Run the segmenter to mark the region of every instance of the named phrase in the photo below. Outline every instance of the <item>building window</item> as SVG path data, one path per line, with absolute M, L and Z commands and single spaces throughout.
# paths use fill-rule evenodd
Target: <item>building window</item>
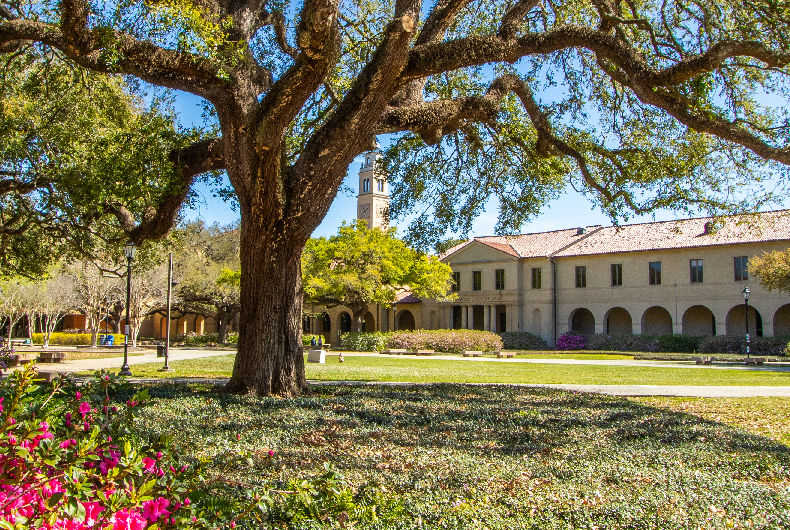
M 473 271 L 473 290 L 478 291 L 480 291 L 482 287 L 481 272 L 482 271 Z
M 460 290 L 460 272 L 453 272 L 452 275 L 452 282 L 451 291 L 456 292 Z
M 690 260 L 690 283 L 703 283 L 703 260 L 699 259 L 694 260 Z
M 611 286 L 622 286 L 622 264 L 611 264 Z
M 303 315 L 303 333 L 310 333 L 311 331 L 311 320 L 309 316 L 305 315 Z
M 661 261 L 657 262 L 649 262 L 649 285 L 661 285 Z
M 586 287 L 586 266 L 575 266 L 576 288 L 582 288 Z
M 377 187 L 377 191 L 379 192 L 383 192 L 384 190 L 384 181 L 381 179 L 376 179 Z
M 735 281 L 748 281 L 748 256 L 740 256 L 734 258 L 734 267 Z
M 542 268 L 532 268 L 532 289 L 542 289 Z
M 495 287 L 497 290 L 501 290 L 505 289 L 505 269 L 496 269 L 495 280 Z
M 363 182 L 363 191 L 366 192 L 370 191 L 369 180 L 370 179 L 364 179 Z

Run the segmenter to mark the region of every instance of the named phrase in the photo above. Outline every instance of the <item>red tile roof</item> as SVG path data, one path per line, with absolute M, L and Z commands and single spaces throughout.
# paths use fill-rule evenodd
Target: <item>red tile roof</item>
M 477 237 L 452 248 L 439 257 L 444 260 L 472 243 L 480 243 L 519 258 L 554 256 L 563 257 L 583 255 L 670 249 L 732 244 L 790 240 L 790 209 L 756 214 L 718 218 L 705 217 L 685 220 L 665 221 L 606 227 L 598 225 L 586 227 L 586 232 L 580 235 L 577 228 L 547 232 L 506 236 Z M 706 223 L 714 223 L 714 230 L 706 232 Z
M 396 297 L 396 304 L 418 303 L 422 300 L 410 292 L 401 292 Z
M 559 252 L 556 256 L 571 256 L 671 249 L 790 240 L 790 211 L 785 210 L 751 215 L 733 216 L 716 219 L 711 217 L 672 221 L 646 223 L 603 228 L 573 246 Z M 714 223 L 713 230 L 706 231 L 706 223 Z

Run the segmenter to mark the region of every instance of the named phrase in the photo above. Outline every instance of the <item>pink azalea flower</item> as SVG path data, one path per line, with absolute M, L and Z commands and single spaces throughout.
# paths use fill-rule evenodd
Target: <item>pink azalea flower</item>
M 168 499 L 161 497 L 157 499 L 143 502 L 143 517 L 151 522 L 158 520 L 163 514 L 166 518 L 171 512 L 166 509 L 170 502 Z
M 85 401 L 87 402 L 82 402 L 79 407 L 79 411 L 82 415 L 83 419 L 91 410 L 91 407 L 89 402 Z
M 155 468 L 155 460 L 152 459 L 148 457 L 144 457 L 142 460 L 142 463 L 147 473 L 148 472 L 153 472 Z
M 75 393 L 75 397 L 78 401 L 81 397 L 81 393 L 78 391 L 76 391 Z
M 101 511 L 104 511 L 105 508 L 98 502 L 93 502 L 89 503 L 82 503 L 83 507 L 85 508 L 86 514 L 84 523 L 88 527 L 92 527 L 96 522 L 98 518 Z

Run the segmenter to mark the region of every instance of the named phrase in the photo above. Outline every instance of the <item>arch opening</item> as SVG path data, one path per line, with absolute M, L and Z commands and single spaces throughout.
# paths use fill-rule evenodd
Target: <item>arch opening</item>
M 607 334 L 625 335 L 629 335 L 633 333 L 632 319 L 630 313 L 625 309 L 621 307 L 614 307 L 607 312 L 605 318 L 605 328 Z
M 682 334 L 686 336 L 712 336 L 716 335 L 716 326 L 715 317 L 711 310 L 705 306 L 700 305 L 696 305 L 687 309 L 684 313 L 682 323 L 683 329 Z
M 595 318 L 591 311 L 585 308 L 577 308 L 571 315 L 569 324 L 572 331 L 581 335 L 589 337 L 595 335 Z
M 644 312 L 642 317 L 641 334 L 646 335 L 668 335 L 673 334 L 673 326 L 672 317 L 668 310 L 660 306 L 654 306 L 649 308 Z

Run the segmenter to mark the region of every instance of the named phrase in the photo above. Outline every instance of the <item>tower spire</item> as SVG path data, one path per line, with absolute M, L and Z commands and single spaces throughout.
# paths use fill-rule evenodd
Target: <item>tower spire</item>
M 382 156 L 377 141 L 375 150 L 364 153 L 364 160 L 359 171 L 359 193 L 357 197 L 358 205 L 357 211 L 358 219 L 365 220 L 369 228 L 381 228 L 385 230 L 388 228 L 388 215 L 389 199 L 388 184 L 386 175 L 376 170 L 377 162 Z

